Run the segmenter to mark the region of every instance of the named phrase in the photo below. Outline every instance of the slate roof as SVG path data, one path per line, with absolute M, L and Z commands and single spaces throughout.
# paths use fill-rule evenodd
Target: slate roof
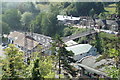
M 49 43 L 53 42 L 52 38 L 48 36 L 43 35 L 41 34 L 33 33 L 33 36 L 29 33 L 28 32 L 28 36 L 30 36 L 34 38 L 34 40 L 35 40 L 41 44 L 43 48 L 48 47 L 48 48 L 52 45 Z
M 25 34 L 21 32 L 13 31 L 15 32 L 11 32 L 8 36 L 8 38 L 10 38 L 14 40 L 14 44 L 16 44 L 22 47 L 24 47 L 25 43 Z M 27 40 L 28 45 L 27 46 L 28 50 L 30 50 L 37 46 L 39 43 L 38 42 L 33 40 L 33 44 L 32 41 L 32 39 L 26 38 Z M 32 47 L 32 45 L 33 45 L 33 46 Z
M 69 51 L 71 51 L 76 55 L 88 52 L 92 47 L 90 44 L 79 44 L 77 45 L 68 47 L 64 47 Z
M 97 24 L 102 26 L 103 25 L 105 24 L 105 20 L 97 19 L 95 19 L 95 20 Z M 112 25 L 114 22 L 117 26 L 118 23 L 114 20 L 106 20 L 106 24 L 108 25 Z

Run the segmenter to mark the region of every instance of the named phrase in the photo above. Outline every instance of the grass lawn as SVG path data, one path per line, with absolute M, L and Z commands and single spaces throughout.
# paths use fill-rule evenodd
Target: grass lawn
M 113 14 L 116 13 L 116 4 L 111 4 L 109 6 L 105 7 L 105 10 L 110 12 L 109 13 L 109 14 Z
M 105 7 L 105 9 L 107 12 L 108 10 L 110 14 L 112 14 L 116 13 L 116 8 L 114 6 L 113 8 Z
M 50 7 L 48 4 L 37 4 L 38 8 L 42 11 L 48 11 Z

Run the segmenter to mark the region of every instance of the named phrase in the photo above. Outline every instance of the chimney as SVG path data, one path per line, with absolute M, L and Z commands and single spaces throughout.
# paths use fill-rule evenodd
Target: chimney
M 71 14 L 71 18 L 72 20 L 72 16 Z

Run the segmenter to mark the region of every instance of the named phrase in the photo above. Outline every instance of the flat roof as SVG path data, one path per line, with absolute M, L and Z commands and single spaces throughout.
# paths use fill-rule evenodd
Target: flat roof
M 57 19 L 62 21 L 65 20 L 80 20 L 80 17 L 72 17 L 71 19 L 71 16 L 58 15 L 57 15 Z

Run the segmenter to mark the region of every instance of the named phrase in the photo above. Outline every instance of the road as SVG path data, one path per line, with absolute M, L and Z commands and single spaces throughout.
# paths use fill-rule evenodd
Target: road
M 63 42 L 65 42 L 71 40 L 72 40 L 85 36 L 96 33 L 96 31 L 94 30 L 91 30 L 81 33 L 76 34 L 65 37 L 62 38 Z
M 85 36 L 96 33 L 97 32 L 104 32 L 109 34 L 113 34 L 117 35 L 119 33 L 114 31 L 109 30 L 99 29 L 97 29 L 92 26 L 93 27 L 87 26 L 79 26 L 81 25 L 77 26 L 79 25 L 75 25 L 72 27 L 83 28 L 87 28 L 92 29 L 94 30 L 90 30 L 85 32 L 72 35 L 65 37 L 62 38 L 63 43 L 64 42 L 68 42 L 66 41 L 72 40 Z

